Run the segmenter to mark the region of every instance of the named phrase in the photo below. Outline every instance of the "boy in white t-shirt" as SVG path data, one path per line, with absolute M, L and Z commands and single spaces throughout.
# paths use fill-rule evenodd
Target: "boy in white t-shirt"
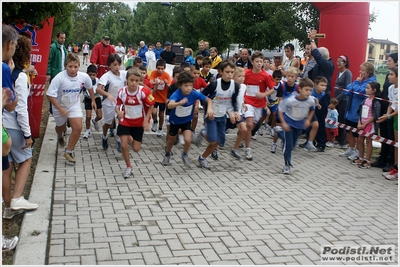
M 104 96 L 105 98 L 102 103 L 103 111 L 103 130 L 102 145 L 104 150 L 108 150 L 108 139 L 107 135 L 108 129 L 112 127 L 115 119 L 117 115 L 115 111 L 116 99 L 118 95 L 118 91 L 125 86 L 126 78 L 126 70 L 120 70 L 122 61 L 120 57 L 116 54 L 112 54 L 108 56 L 107 64 L 109 71 L 104 74 L 100 79 L 99 84 L 96 90 L 99 94 Z M 121 153 L 122 152 L 120 138 L 116 136 L 117 147 L 117 151 Z
M 66 127 L 67 118 L 71 126 L 72 130 L 64 155 L 67 160 L 72 163 L 75 163 L 76 161 L 73 155 L 73 151 L 76 144 L 79 139 L 82 128 L 82 110 L 80 102 L 80 94 L 84 86 L 87 89 L 90 95 L 92 108 L 96 111 L 96 106 L 91 78 L 84 72 L 79 72 L 80 61 L 77 55 L 71 53 L 67 55 L 65 62 L 65 70 L 56 75 L 53 79 L 46 94 L 53 107 L 53 114 L 56 124 L 56 130 L 58 137 L 58 142 L 61 147 L 65 147 L 65 142 L 63 136 L 63 132 Z

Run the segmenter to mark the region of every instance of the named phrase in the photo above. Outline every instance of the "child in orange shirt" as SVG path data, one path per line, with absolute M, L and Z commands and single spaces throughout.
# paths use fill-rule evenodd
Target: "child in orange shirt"
M 165 60 L 159 59 L 156 64 L 156 70 L 152 71 L 150 78 L 150 83 L 154 86 L 153 91 L 153 96 L 155 100 L 154 108 L 152 113 L 153 123 L 151 130 L 155 133 L 157 130 L 157 136 L 160 137 L 163 135 L 162 127 L 163 127 L 167 99 L 167 95 L 168 89 L 171 83 L 171 79 L 169 73 L 165 72 L 166 64 Z M 157 121 L 157 111 L 159 111 L 158 114 L 159 121 Z M 158 125 L 158 130 L 156 129 Z

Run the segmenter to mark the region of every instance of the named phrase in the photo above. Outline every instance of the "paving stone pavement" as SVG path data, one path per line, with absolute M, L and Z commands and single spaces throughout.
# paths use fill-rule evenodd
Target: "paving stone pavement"
M 267 264 L 320 265 L 320 251 L 322 245 L 395 245 L 398 249 L 398 187 L 395 182 L 384 180 L 379 169 L 374 168 L 364 170 L 350 164 L 347 159 L 339 157 L 340 149 L 328 149 L 323 153 L 309 153 L 299 148 L 294 149 L 292 175 L 282 175 L 281 170 L 284 162 L 282 152 L 278 149 L 275 155 L 269 152 L 272 140 L 269 135 L 259 136 L 251 142 L 254 160 L 235 160 L 229 153 L 237 131 L 232 129 L 227 136 L 226 150 L 219 150 L 219 160 L 208 159 L 212 170 L 198 168 L 197 158 L 206 147 L 204 143 L 198 147 L 192 145 L 189 155 L 192 162 L 191 167 L 185 167 L 180 156 L 182 145 L 174 146 L 170 166 L 162 166 L 165 135 L 161 138 L 150 132 L 145 133 L 141 150 L 138 154 L 130 150 L 134 176 L 125 181 L 122 175 L 125 165 L 121 154 L 117 152 L 115 140 L 111 137 L 109 150 L 105 153 L 101 146 L 101 134 L 92 129 L 92 137 L 87 140 L 80 139 L 75 150 L 77 163 L 73 165 L 66 163 L 61 150 L 56 151 L 57 155 L 46 258 L 46 264 L 109 265 L 176 265 L 254 265 Z M 54 119 L 50 117 L 48 128 L 54 129 Z M 244 159 L 244 149 L 239 151 Z M 52 145 L 56 149 L 55 138 Z

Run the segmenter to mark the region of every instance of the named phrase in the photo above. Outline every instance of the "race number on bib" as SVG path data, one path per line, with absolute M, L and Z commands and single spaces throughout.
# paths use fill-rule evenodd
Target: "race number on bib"
M 214 102 L 213 106 L 213 109 L 215 113 L 216 118 L 217 117 L 221 117 L 226 115 L 226 111 L 227 107 L 226 105 L 219 104 L 215 104 Z
M 248 85 L 246 89 L 246 94 L 249 96 L 256 96 L 256 94 L 260 92 L 260 90 L 259 86 L 253 85 Z
M 191 115 L 191 113 L 193 109 L 193 105 L 189 105 L 191 106 L 185 106 L 187 107 L 180 106 L 176 107 L 176 109 L 175 113 L 177 117 L 186 117 L 190 115 Z
M 142 117 L 142 105 L 136 105 L 134 106 L 125 106 L 125 117 L 128 119 L 136 119 Z
M 362 118 L 368 118 L 369 106 L 365 105 L 363 105 L 362 108 Z

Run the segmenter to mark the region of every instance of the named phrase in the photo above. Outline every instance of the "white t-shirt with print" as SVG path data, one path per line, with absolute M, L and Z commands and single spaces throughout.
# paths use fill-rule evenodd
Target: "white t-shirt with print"
M 100 79 L 99 84 L 103 85 L 105 87 L 102 89 L 105 89 L 106 85 L 109 84 L 108 91 L 116 100 L 118 93 L 118 91 L 125 86 L 126 79 L 126 75 L 127 71 L 123 70 L 119 70 L 120 75 L 118 76 L 116 75 L 110 71 L 106 72 Z M 103 102 L 104 107 L 105 106 L 115 106 L 109 99 L 105 99 Z

